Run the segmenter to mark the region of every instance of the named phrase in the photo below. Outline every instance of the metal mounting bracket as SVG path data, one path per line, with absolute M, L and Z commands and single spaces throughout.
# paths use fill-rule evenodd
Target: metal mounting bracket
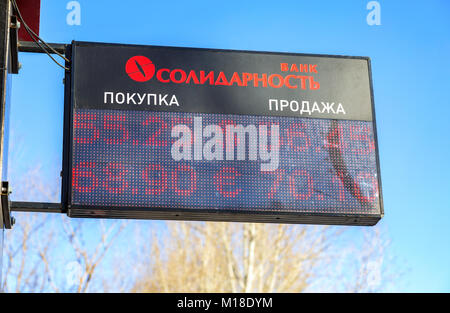
M 3 220 L 3 224 L 2 226 L 6 229 L 11 229 L 12 227 L 15 223 L 15 219 L 11 215 L 11 210 L 10 212 L 11 204 L 11 200 L 10 202 L 9 196 L 11 193 L 10 187 L 8 182 L 1 182 L 1 187 L 0 202 Z

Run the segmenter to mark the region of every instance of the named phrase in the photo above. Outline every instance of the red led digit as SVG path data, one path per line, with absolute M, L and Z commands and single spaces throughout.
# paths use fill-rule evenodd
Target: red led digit
M 108 114 L 104 116 L 103 126 L 105 130 L 109 130 L 113 131 L 113 135 L 115 131 L 119 131 L 121 134 L 121 138 L 105 138 L 106 143 L 111 144 L 121 144 L 127 140 L 129 139 L 129 135 L 128 131 L 124 125 L 122 124 L 124 124 L 126 120 L 126 115 Z
M 93 162 L 82 162 L 72 169 L 72 184 L 73 188 L 79 192 L 85 193 L 89 193 L 98 187 L 98 179 L 95 175 L 92 169 L 96 168 L 96 164 Z M 83 186 L 80 181 L 83 177 L 84 178 L 91 183 L 87 186 Z
M 177 195 L 184 196 L 190 196 L 195 191 L 197 182 L 197 176 L 195 172 L 192 168 L 191 166 L 183 165 L 179 165 L 177 169 L 172 172 L 172 183 L 174 191 Z M 189 187 L 190 188 L 186 189 L 179 188 L 179 174 L 183 175 L 183 171 L 184 172 L 188 173 L 190 177 L 189 180 Z
M 350 125 L 349 127 L 350 131 L 350 137 L 352 141 L 356 141 L 361 144 L 358 144 L 359 149 L 352 149 L 352 151 L 360 154 L 364 154 L 367 155 L 373 151 L 375 147 L 374 145 L 374 141 L 370 139 L 370 134 L 371 132 L 369 127 L 365 125 L 361 126 L 354 126 Z
M 237 188 L 233 190 L 229 190 L 224 186 L 231 187 L 236 186 L 236 177 L 241 175 L 235 168 L 231 167 L 225 167 L 215 174 L 213 178 L 213 182 L 216 187 L 216 189 L 223 197 L 232 198 L 236 197 L 243 189 Z
M 269 135 L 270 136 L 271 129 L 272 125 L 280 126 L 280 124 L 279 123 L 265 122 L 260 122 L 259 125 L 266 125 L 267 127 L 267 132 Z M 283 146 L 286 139 L 284 139 L 283 132 L 282 130 L 281 132 L 281 128 L 279 128 L 280 130 L 279 145 L 282 146 Z M 271 149 L 271 146 L 272 144 L 269 139 L 270 146 L 269 149 Z M 259 127 L 258 128 L 259 130 Z
M 74 116 L 73 126 L 74 128 L 74 136 L 73 141 L 78 144 L 91 144 L 99 138 L 99 130 L 95 127 L 94 122 L 97 118 L 97 114 L 83 113 L 75 113 Z M 88 137 L 84 137 L 80 136 L 80 132 L 84 133 L 83 130 L 89 130 L 90 136 Z
M 175 126 L 180 124 L 189 125 L 190 128 L 193 123 L 193 118 L 183 117 L 178 117 L 174 116 L 176 117 L 171 117 L 171 124 L 170 129 L 173 129 Z M 191 145 L 193 144 L 194 140 L 194 136 L 191 136 Z
M 296 199 L 301 200 L 308 200 L 312 194 L 313 190 L 313 182 L 311 177 L 308 172 L 307 172 L 303 170 L 294 170 L 289 177 L 289 187 L 291 195 Z M 306 193 L 299 192 L 298 189 L 298 185 L 300 182 L 304 182 L 305 178 L 306 180 L 307 187 L 306 189 Z
M 167 186 L 167 173 L 163 167 L 159 164 L 151 164 L 145 168 L 142 174 L 144 180 L 150 187 L 145 189 L 145 194 L 152 195 L 160 195 L 166 190 Z
M 269 199 L 273 199 L 278 190 L 279 187 L 283 179 L 285 171 L 280 169 L 272 172 L 267 172 L 267 174 L 270 174 L 275 176 L 275 177 L 271 185 L 270 184 L 270 189 L 268 193 L 268 197 Z
M 161 135 L 164 130 L 167 129 L 167 123 L 159 117 L 151 115 L 143 123 L 144 126 L 150 126 L 151 128 L 151 133 L 150 137 L 146 140 L 144 144 L 146 145 L 163 146 L 167 146 L 167 140 L 161 140 L 156 138 Z M 156 124 L 157 125 L 152 125 L 152 124 Z
M 170 118 L 171 124 L 171 128 L 179 124 L 183 124 L 192 125 L 193 123 L 193 118 L 184 117 L 178 116 L 174 116 Z
M 310 141 L 304 130 L 306 127 L 306 125 L 302 123 L 292 123 L 286 131 L 287 143 L 291 148 L 293 151 L 300 152 L 304 152 L 308 149 L 310 145 Z
M 218 124 L 221 128 L 225 130 L 227 125 L 231 125 L 235 126 L 237 124 L 232 120 L 226 119 L 222 119 Z
M 103 183 L 103 187 L 111 193 L 120 194 L 124 192 L 128 187 L 128 181 L 124 180 L 124 176 L 128 171 L 124 168 L 122 164 L 118 163 L 109 163 L 104 170 L 107 177 Z

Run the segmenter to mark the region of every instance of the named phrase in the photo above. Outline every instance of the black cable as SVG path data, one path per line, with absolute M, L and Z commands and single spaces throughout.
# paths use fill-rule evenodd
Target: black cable
M 51 58 L 57 65 L 66 70 L 68 70 L 70 69 L 66 67 L 61 64 L 54 58 L 53 57 L 40 43 L 36 39 L 33 35 L 32 33 L 28 32 L 28 30 L 26 29 L 28 33 L 35 43 Z
M 29 34 L 30 32 L 34 35 L 32 37 L 30 33 L 30 37 L 40 40 L 45 46 L 51 50 L 52 50 L 52 52 L 56 54 L 65 60 L 65 61 L 70 62 L 70 61 L 61 54 L 57 52 L 54 48 L 49 45 L 32 30 L 28 25 L 23 18 L 16 2 L 16 0 L 12 0 L 14 6 L 18 14 L 20 19 L 23 23 L 25 27 Z
M 25 29 L 30 36 L 33 41 L 53 60 L 56 64 L 66 70 L 70 70 L 70 69 L 64 66 L 57 61 L 39 41 L 40 41 L 53 52 L 65 60 L 65 61 L 70 62 L 70 61 L 61 54 L 59 53 L 38 36 L 27 24 L 23 18 L 21 14 L 17 4 L 15 0 L 11 0 L 14 7 L 18 14 L 18 16 L 21 21 L 25 27 Z
M 13 4 L 14 5 L 17 12 L 21 21 L 22 21 L 25 27 L 29 34 L 30 32 L 34 35 L 29 37 L 35 37 L 35 39 L 37 39 L 41 41 L 45 46 L 51 50 L 52 50 L 52 52 L 56 54 L 65 60 L 65 61 L 70 62 L 70 61 L 61 54 L 54 49 L 54 48 L 49 45 L 32 30 L 25 21 L 22 16 L 18 8 L 18 6 L 16 2 L 16 0 L 12 0 Z

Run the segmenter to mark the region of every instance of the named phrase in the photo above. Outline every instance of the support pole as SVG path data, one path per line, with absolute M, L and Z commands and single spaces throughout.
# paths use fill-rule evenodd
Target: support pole
M 43 53 L 45 53 L 40 46 L 33 42 L 30 42 L 20 41 L 18 47 L 19 52 Z M 54 49 L 56 51 L 61 54 L 65 54 L 67 44 L 55 43 L 48 43 L 48 45 Z M 53 54 L 53 53 L 49 48 L 48 51 L 49 53 Z
M 8 62 L 9 47 L 10 43 L 9 41 L 10 15 L 11 9 L 10 4 L 10 0 L 0 0 L 0 177 L 3 181 L 4 174 L 3 163 L 3 155 L 5 150 L 4 143 L 5 121 L 5 113 L 7 97 Z M 3 247 L 4 225 L 3 214 L 0 214 L 0 238 L 0 289 L 3 284 L 1 275 L 2 271 Z
M 11 204 L 11 211 L 14 212 L 22 212 L 43 213 L 63 213 L 63 211 L 61 203 L 34 202 L 26 202 L 12 201 Z

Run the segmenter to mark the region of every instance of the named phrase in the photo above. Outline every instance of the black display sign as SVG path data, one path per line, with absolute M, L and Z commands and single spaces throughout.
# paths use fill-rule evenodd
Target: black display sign
M 74 42 L 67 53 L 71 58 L 71 72 L 66 75 L 65 139 L 63 175 L 63 200 L 71 217 L 137 218 L 297 223 L 374 225 L 383 214 L 369 58 L 163 47 Z

